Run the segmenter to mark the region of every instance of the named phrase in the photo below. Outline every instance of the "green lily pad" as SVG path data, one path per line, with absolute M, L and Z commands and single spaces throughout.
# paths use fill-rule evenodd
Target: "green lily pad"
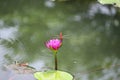
M 112 4 L 118 7 L 120 7 L 120 0 L 97 0 L 102 4 Z
M 55 71 L 51 70 L 51 71 L 42 72 L 38 72 L 34 73 L 34 77 L 38 80 L 73 80 L 73 76 L 70 74 L 66 72 L 62 71 L 57 71 L 59 70 Z

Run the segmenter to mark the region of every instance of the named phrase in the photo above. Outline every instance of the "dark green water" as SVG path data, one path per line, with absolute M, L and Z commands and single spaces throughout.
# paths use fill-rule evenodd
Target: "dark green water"
M 28 79 L 31 80 L 35 80 L 31 74 L 22 74 L 20 75 L 15 73 L 10 70 L 8 71 L 3 68 L 4 65 L 13 63 L 15 61 L 24 62 L 28 62 L 32 66 L 39 70 L 45 66 L 52 68 L 54 68 L 54 58 L 51 51 L 50 51 L 45 47 L 44 42 L 52 38 L 62 32 L 65 36 L 63 40 L 63 45 L 60 49 L 58 53 L 58 60 L 59 70 L 67 71 L 75 76 L 76 80 L 120 80 L 120 70 L 119 66 L 115 66 L 120 64 L 120 27 L 120 13 L 119 9 L 114 7 L 110 5 L 105 6 L 100 4 L 94 0 L 76 0 L 60 1 L 54 2 L 47 0 L 0 0 L 0 62 L 1 66 L 0 75 L 0 80 L 8 80 L 15 75 L 17 75 L 11 80 L 24 80 Z M 102 67 L 106 67 L 104 70 L 96 71 L 102 68 Z

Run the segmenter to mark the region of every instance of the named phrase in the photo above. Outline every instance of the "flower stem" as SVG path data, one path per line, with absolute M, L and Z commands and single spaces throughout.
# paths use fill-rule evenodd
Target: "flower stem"
M 55 52 L 54 56 L 55 66 L 55 70 L 58 70 L 58 66 L 57 57 L 57 52 Z

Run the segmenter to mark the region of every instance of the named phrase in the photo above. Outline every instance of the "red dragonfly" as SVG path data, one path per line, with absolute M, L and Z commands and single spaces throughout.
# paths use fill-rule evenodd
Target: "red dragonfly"
M 61 31 L 59 35 L 55 35 L 54 38 L 59 38 L 62 42 L 62 40 L 70 37 L 69 35 L 63 35 Z

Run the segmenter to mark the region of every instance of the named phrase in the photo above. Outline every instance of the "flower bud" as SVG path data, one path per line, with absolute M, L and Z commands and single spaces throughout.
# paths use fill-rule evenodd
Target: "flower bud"
M 45 44 L 47 48 L 52 50 L 56 52 L 57 52 L 60 47 L 61 47 L 62 43 L 62 41 L 56 38 L 57 39 L 52 39 L 46 42 Z

